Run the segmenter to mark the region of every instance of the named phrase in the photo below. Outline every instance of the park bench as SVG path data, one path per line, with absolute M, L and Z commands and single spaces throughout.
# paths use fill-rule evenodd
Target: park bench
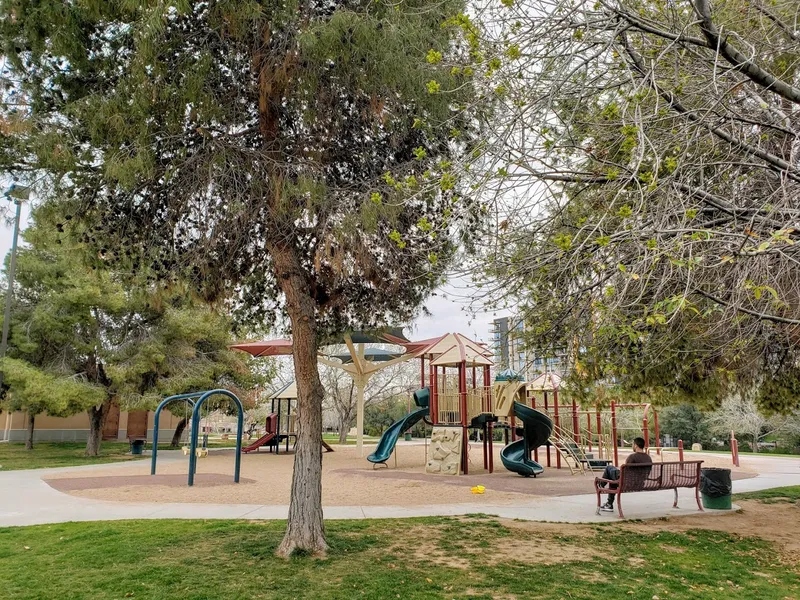
M 699 493 L 699 487 L 702 461 L 686 461 L 682 462 L 664 462 L 649 464 L 623 464 L 620 470 L 620 479 L 616 481 L 598 477 L 594 480 L 597 497 L 597 514 L 600 514 L 601 494 L 615 494 L 619 517 L 624 519 L 621 500 L 621 495 L 625 493 L 664 490 L 673 489 L 675 494 L 673 508 L 678 508 L 678 493 L 677 488 L 695 488 L 695 495 L 699 510 L 703 510 Z M 605 483 L 605 487 L 600 486 Z

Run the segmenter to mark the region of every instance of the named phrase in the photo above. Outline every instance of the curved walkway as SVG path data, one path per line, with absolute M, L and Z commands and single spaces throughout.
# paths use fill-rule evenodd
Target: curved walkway
M 83 471 L 90 475 L 92 470 L 110 466 L 106 464 L 96 466 L 0 472 L 0 526 L 17 526 L 75 521 L 138 519 L 287 519 L 288 505 L 168 503 L 133 503 L 111 502 L 76 497 L 54 490 L 43 479 L 56 473 Z M 614 514 L 595 515 L 596 500 L 594 493 L 570 496 L 538 498 L 515 505 L 467 504 L 431 505 L 409 507 L 395 506 L 332 506 L 325 508 L 325 519 L 403 518 L 408 517 L 464 515 L 479 512 L 507 518 L 537 521 L 584 523 L 617 520 Z M 708 514 L 697 511 L 693 490 L 683 489 L 679 493 L 681 509 L 671 509 L 673 495 L 671 491 L 632 494 L 625 497 L 625 515 L 633 519 L 643 519 Z M 790 485 L 800 485 L 800 459 L 760 457 L 750 457 L 741 460 L 760 471 L 759 477 L 734 481 L 734 492 L 754 491 Z M 138 460 L 114 465 L 122 472 L 131 465 L 142 465 Z

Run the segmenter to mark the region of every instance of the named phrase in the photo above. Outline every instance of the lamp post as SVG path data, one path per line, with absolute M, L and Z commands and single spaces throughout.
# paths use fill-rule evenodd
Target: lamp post
M 7 347 L 11 313 L 11 305 L 13 298 L 13 291 L 16 263 L 17 246 L 21 216 L 21 204 L 23 200 L 27 200 L 30 195 L 30 188 L 26 186 L 21 186 L 13 183 L 5 193 L 6 199 L 15 203 L 16 207 L 13 238 L 12 243 L 10 264 L 9 268 L 2 333 L 2 338 L 0 341 L 0 359 L 4 358 L 6 353 Z M 0 389 L 2 388 L 3 378 L 3 373 L 0 369 Z

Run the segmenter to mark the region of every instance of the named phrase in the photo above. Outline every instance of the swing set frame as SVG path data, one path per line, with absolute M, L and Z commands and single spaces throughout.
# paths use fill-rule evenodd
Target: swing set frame
M 159 425 L 161 411 L 169 404 L 176 401 L 185 401 L 192 407 L 192 414 L 190 436 L 190 449 L 189 462 L 188 485 L 193 487 L 197 464 L 197 447 L 200 422 L 200 410 L 207 399 L 212 396 L 217 395 L 226 396 L 233 401 L 237 409 L 237 426 L 234 482 L 238 484 L 240 477 L 241 447 L 243 428 L 244 407 L 238 397 L 230 391 L 223 389 L 215 389 L 206 391 L 174 395 L 166 398 L 160 403 L 155 412 L 154 419 L 153 446 L 151 462 L 151 475 L 155 475 L 157 462 Z

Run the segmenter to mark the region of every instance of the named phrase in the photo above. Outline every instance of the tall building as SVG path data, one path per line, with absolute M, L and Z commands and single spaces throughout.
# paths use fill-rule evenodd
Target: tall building
M 529 381 L 545 372 L 556 372 L 564 376 L 567 365 L 566 351 L 557 351 L 553 353 L 542 353 L 526 350 L 524 335 L 524 322 L 521 318 L 512 316 L 494 319 L 490 329 L 490 347 L 493 353 L 496 367 L 501 370 L 509 368 L 521 374 Z

